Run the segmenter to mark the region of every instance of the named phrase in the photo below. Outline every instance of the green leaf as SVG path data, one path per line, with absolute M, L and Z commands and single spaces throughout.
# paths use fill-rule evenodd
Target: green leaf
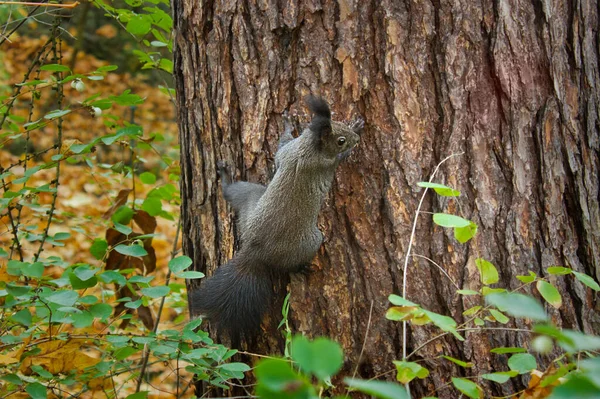
M 471 316 L 477 313 L 482 307 L 483 306 L 477 305 L 476 305 L 464 311 L 463 314 L 465 316 Z
M 111 217 L 111 220 L 116 223 L 119 223 L 124 225 L 128 224 L 131 220 L 134 214 L 134 211 L 129 207 L 125 205 L 124 205 L 120 207 L 119 207 Z
M 109 304 L 101 303 L 97 303 L 99 304 L 92 305 L 89 309 L 90 313 L 96 318 L 103 320 L 106 319 L 112 315 L 113 309 Z
M 190 266 L 192 265 L 193 261 L 187 256 L 180 256 L 170 260 L 168 264 L 169 269 L 174 273 L 178 273 L 186 269 Z
M 21 276 L 24 265 L 28 264 L 29 263 L 19 261 L 17 260 L 12 259 L 7 262 L 6 269 L 6 271 L 8 275 L 17 276 Z
M 50 120 L 59 118 L 72 112 L 68 109 L 65 110 L 55 110 L 44 115 L 44 119 Z
M 141 246 L 137 244 L 132 245 L 128 246 L 129 245 L 120 244 L 114 248 L 116 251 L 126 256 L 141 257 L 148 255 L 147 251 Z
M 543 306 L 533 298 L 522 294 L 514 293 L 497 293 L 486 296 L 486 302 L 497 307 L 498 309 L 515 317 L 529 318 L 529 319 L 537 321 L 544 321 L 548 319 L 548 317 L 544 310 Z
M 297 362 L 301 370 L 308 374 L 314 374 L 319 380 L 324 380 L 332 376 L 339 371 L 343 363 L 343 353 L 341 347 L 338 343 L 326 338 L 318 338 L 311 342 L 305 337 L 299 335 L 293 338 L 291 346 L 292 359 Z
M 491 315 L 494 319 L 500 323 L 505 324 L 509 321 L 509 318 L 499 311 L 494 309 L 489 309 L 489 311 Z
M 167 286 L 155 286 L 157 287 L 153 287 L 143 288 L 141 289 L 142 294 L 152 298 L 157 298 L 165 296 L 169 294 L 171 289 Z
M 502 288 L 491 288 L 487 286 L 483 286 L 481 290 L 482 295 L 486 296 L 491 294 L 500 293 L 505 293 L 506 291 L 506 289 Z
M 562 303 L 562 299 L 560 294 L 556 288 L 551 284 L 543 280 L 539 280 L 536 284 L 537 289 L 545 300 L 552 306 L 557 309 L 561 307 Z
M 548 399 L 571 399 L 575 398 L 580 399 L 596 399 L 600 398 L 600 388 L 591 381 L 588 376 L 579 374 L 573 374 L 566 382 L 554 388 Z
M 156 183 L 156 178 L 155 174 L 148 172 L 143 172 L 139 177 L 142 183 L 151 185 Z
M 560 346 L 565 350 L 572 353 L 583 351 L 596 351 L 600 350 L 600 337 L 568 329 L 563 329 L 560 336 L 557 339 Z
M 584 273 L 573 271 L 573 273 L 578 280 L 588 287 L 596 291 L 600 291 L 600 286 L 599 284 L 595 282 L 593 278 Z
M 98 277 L 102 282 L 107 283 L 115 283 L 119 286 L 124 286 L 127 282 L 127 281 L 124 276 L 120 273 L 116 271 L 112 270 L 108 270 L 99 274 Z
M 587 376 L 589 378 L 593 381 L 598 388 L 600 388 L 600 357 L 592 357 L 579 362 L 579 367 Z M 560 370 L 556 373 L 560 375 L 562 370 Z
M 38 279 L 42 277 L 43 275 L 44 270 L 44 266 L 42 262 L 29 263 L 25 262 L 22 266 L 21 271 L 23 275 L 27 277 L 38 278 Z
M 514 375 L 518 375 L 518 373 L 514 371 L 510 371 L 512 372 L 497 372 L 488 374 L 484 374 L 480 376 L 484 379 L 485 379 L 499 383 L 503 383 L 507 382 L 510 378 L 516 376 Z
M 519 347 L 498 347 L 490 350 L 491 353 L 499 354 L 518 353 L 525 353 L 526 349 Z
M 113 356 L 116 360 L 123 360 L 127 358 L 133 354 L 138 353 L 140 350 L 136 348 L 128 346 L 117 349 L 117 350 L 114 351 Z
M 144 201 L 141 207 L 142 209 L 143 210 L 147 212 L 150 216 L 158 216 L 162 211 L 162 203 L 160 199 L 156 197 L 147 197 Z
M 68 72 L 71 70 L 67 66 L 59 64 L 48 64 L 40 67 L 39 69 L 43 71 L 63 72 Z
M 130 33 L 134 35 L 144 35 L 150 32 L 152 26 L 149 17 L 145 15 L 133 15 L 126 25 L 126 30 Z
M 90 326 L 93 324 L 94 318 L 90 312 L 88 311 L 84 311 L 84 312 L 72 314 L 71 317 L 73 320 L 73 326 L 76 328 L 85 328 Z
M 107 65 L 105 66 L 101 66 L 95 71 L 100 73 L 113 71 L 118 69 L 118 66 L 114 65 Z
M 117 222 L 114 222 L 114 229 L 123 234 L 127 236 L 133 232 L 133 229 L 130 227 Z
M 455 358 L 449 356 L 443 355 L 442 357 L 460 366 L 465 368 L 469 368 L 473 367 L 473 363 L 469 362 L 465 362 Z
M 127 106 L 138 105 L 144 102 L 144 99 L 139 96 L 134 94 L 130 94 L 130 90 L 125 90 L 121 95 L 115 96 L 109 96 L 109 99 L 122 106 Z M 131 130 L 132 127 L 134 127 L 140 132 L 135 134 L 137 136 L 142 134 L 142 127 L 135 125 L 131 125 L 119 130 Z M 119 131 L 116 132 L 119 133 Z
M 395 365 L 397 370 L 397 374 L 396 378 L 401 384 L 406 384 L 416 378 L 423 379 L 430 375 L 428 370 L 415 362 L 399 361 L 392 361 Z
M 9 319 L 14 322 L 21 324 L 27 327 L 31 325 L 32 320 L 32 316 L 30 311 L 29 310 L 25 308 L 13 314 Z
M 11 283 L 7 283 L 5 288 L 8 293 L 16 297 L 21 297 L 27 295 L 28 295 L 31 290 L 31 287 L 27 286 L 22 286 Z
M 528 276 L 516 276 L 517 279 L 522 282 L 526 284 L 533 282 L 537 277 L 537 276 L 534 272 L 530 271 Z
M 473 238 L 476 234 L 478 230 L 478 226 L 474 222 L 470 222 L 469 226 L 463 227 L 458 227 L 454 229 L 454 236 L 457 241 L 462 244 L 466 243 Z
M 147 399 L 148 397 L 148 391 L 141 391 L 139 392 L 137 392 L 129 395 L 124 399 Z
M 90 288 L 96 286 L 98 279 L 95 277 L 89 278 L 85 280 L 82 279 L 77 276 L 74 272 L 69 272 L 68 277 L 73 289 L 77 290 L 81 289 Z
M 256 394 L 262 399 L 276 399 L 283 398 L 298 399 L 311 398 L 315 395 L 312 386 L 292 369 L 289 362 L 279 359 L 267 359 L 259 362 L 255 369 L 257 384 Z
M 433 222 L 438 225 L 443 227 L 456 228 L 463 228 L 471 225 L 470 221 L 458 216 L 450 214 L 438 213 L 433 214 Z
M 456 389 L 457 389 L 465 395 L 469 397 L 469 398 L 478 399 L 483 397 L 483 392 L 481 388 L 475 383 L 467 379 L 463 378 L 458 378 L 452 377 L 452 383 Z
M 456 190 L 444 185 L 436 183 L 428 182 L 418 182 L 417 185 L 421 187 L 434 189 L 437 194 L 444 197 L 455 197 L 461 195 L 460 191 Z
M 16 385 L 21 385 L 23 382 L 20 377 L 16 374 L 3 374 L 5 375 L 0 375 L 0 380 L 3 380 Z
M 476 291 L 472 290 L 466 290 L 462 289 L 464 290 L 457 290 L 456 292 L 461 295 L 468 295 L 466 296 L 473 295 L 479 295 L 480 293 Z
M 529 372 L 532 370 L 536 369 L 537 365 L 535 357 L 530 354 L 526 353 L 519 353 L 510 357 L 508 361 L 508 365 L 511 370 L 516 371 L 520 374 L 524 374 Z
M 48 295 L 46 299 L 51 302 L 60 305 L 70 307 L 74 305 L 79 297 L 78 293 L 74 291 L 59 291 L 52 294 Z
M 197 279 L 204 278 L 205 274 L 195 271 L 185 271 L 183 272 L 178 273 L 175 275 L 179 278 L 188 279 Z
M 57 241 L 62 241 L 67 239 L 72 236 L 71 235 L 71 234 L 67 232 L 57 232 L 53 237 L 54 240 Z
M 248 371 L 252 369 L 247 365 L 247 364 L 239 362 L 236 362 L 232 363 L 225 363 L 218 366 L 218 368 L 232 372 L 241 372 L 243 373 Z
M 418 307 L 418 305 L 404 298 L 394 294 L 390 295 L 389 294 L 388 300 L 393 304 L 397 306 L 414 306 Z
M 451 333 L 459 340 L 464 342 L 464 338 L 456 331 L 456 326 L 457 326 L 456 322 L 453 318 L 435 313 L 424 309 L 422 311 L 433 323 L 435 325 L 442 330 Z
M 85 264 L 87 265 L 81 265 L 77 267 L 73 270 L 73 272 L 80 280 L 85 281 L 89 280 L 93 277 L 98 273 L 99 269 L 91 267 L 92 266 Z
M 47 390 L 45 386 L 37 382 L 27 384 L 25 389 L 27 393 L 31 396 L 31 399 L 47 399 Z
M 555 266 L 551 267 L 550 266 L 547 270 L 548 273 L 552 275 L 567 275 L 572 273 L 572 271 L 570 268 Z
M 475 259 L 475 263 L 481 275 L 483 284 L 487 285 L 496 284 L 499 280 L 499 276 L 496 267 L 490 262 L 482 258 Z
M 409 396 L 404 388 L 400 385 L 394 383 L 374 380 L 362 380 L 351 378 L 345 378 L 344 381 L 349 387 L 380 399 L 409 399 Z

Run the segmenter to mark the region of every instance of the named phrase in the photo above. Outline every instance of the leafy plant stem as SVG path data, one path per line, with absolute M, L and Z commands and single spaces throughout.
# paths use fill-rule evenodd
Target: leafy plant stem
M 149 359 L 150 353 L 146 344 L 144 350 L 144 355 L 142 361 L 142 365 L 138 379 L 136 390 L 136 393 L 140 391 Z M 179 219 L 171 253 L 171 259 L 175 258 L 177 252 L 177 247 L 179 239 L 181 228 L 181 219 Z M 157 313 L 156 320 L 153 329 L 153 334 L 157 332 L 160 320 L 164 306 L 166 298 L 163 296 L 160 303 L 159 309 Z M 165 285 L 169 285 L 171 274 L 171 269 L 167 272 Z M 179 379 L 179 372 L 178 377 Z
M 60 167 L 61 163 L 59 160 L 56 164 L 56 169 L 55 190 L 53 193 L 51 207 L 48 213 L 48 220 L 37 251 L 34 257 L 34 262 L 37 262 L 40 256 L 49 233 L 50 228 L 56 208 L 56 204 L 58 196 L 58 190 L 60 175 Z M 61 17 L 57 15 L 53 23 L 52 34 L 52 50 L 54 61 L 58 63 L 62 61 L 62 40 L 58 37 L 57 32 L 61 22 Z M 63 120 L 60 116 L 57 120 L 57 142 L 56 147 L 59 153 L 62 143 L 62 124 Z M 62 84 L 58 84 L 56 87 L 57 95 L 57 103 L 59 110 L 62 106 L 63 97 L 64 97 Z M 62 80 L 62 72 L 56 72 L 58 80 Z
M 413 224 L 408 247 L 405 257 L 403 272 L 402 297 L 406 298 L 407 277 L 408 263 L 411 256 L 411 251 L 415 237 L 416 228 L 420 211 L 427 193 L 427 188 L 425 188 L 418 205 L 413 222 Z M 406 360 L 407 337 L 407 322 L 403 320 L 402 327 L 402 333 L 403 339 L 402 346 L 403 360 Z M 452 154 L 443 159 L 437 166 L 430 177 L 429 182 L 431 182 L 442 164 L 448 160 L 456 156 L 462 155 L 464 153 L 460 153 L 456 154 Z M 407 391 L 410 397 L 410 389 L 408 384 L 405 384 Z

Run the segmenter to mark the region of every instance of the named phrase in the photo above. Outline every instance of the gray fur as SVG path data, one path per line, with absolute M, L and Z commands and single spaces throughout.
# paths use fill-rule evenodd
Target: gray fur
M 339 163 L 359 141 L 359 132 L 363 124 L 349 126 L 329 120 L 329 106 L 321 99 L 313 98 L 307 101 L 316 117 L 298 138 L 293 138 L 291 124 L 287 118 L 276 156 L 276 172 L 268 186 L 245 182 L 231 183 L 227 169 L 223 164 L 219 165 L 225 199 L 230 203 L 237 213 L 241 242 L 241 247 L 230 262 L 220 267 L 214 276 L 204 281 L 199 289 L 190 293 L 192 313 L 206 315 L 219 329 L 227 332 L 235 345 L 239 344 L 240 337 L 254 335 L 258 329 L 264 312 L 271 302 L 273 283 L 272 279 L 287 273 L 294 272 L 311 262 L 323 241 L 323 236 L 317 227 L 317 219 L 323 202 L 331 187 L 336 167 Z

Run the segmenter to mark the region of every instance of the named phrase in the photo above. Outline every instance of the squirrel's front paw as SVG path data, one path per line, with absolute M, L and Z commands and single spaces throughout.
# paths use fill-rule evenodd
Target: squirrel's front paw
M 284 124 L 284 129 L 287 131 L 293 131 L 294 129 L 294 125 L 292 119 L 287 110 L 285 110 L 282 115 L 282 117 Z
M 228 180 L 230 175 L 230 172 L 228 164 L 224 161 L 220 160 L 216 162 L 217 172 L 221 178 L 221 179 Z
M 362 131 L 364 127 L 365 123 L 365 121 L 360 117 L 358 117 L 350 126 L 350 127 L 354 132 L 358 133 Z

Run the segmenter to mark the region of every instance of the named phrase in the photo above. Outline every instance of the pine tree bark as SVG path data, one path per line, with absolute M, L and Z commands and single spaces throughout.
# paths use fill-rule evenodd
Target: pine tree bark
M 322 94 L 332 105 L 335 120 L 343 120 L 361 114 L 367 123 L 359 148 L 339 169 L 319 222 L 326 237 L 311 275 L 291 277 L 291 323 L 296 333 L 334 338 L 343 345 L 346 357 L 344 373 L 366 378 L 382 375 L 393 380 L 392 361 L 402 357 L 401 325 L 384 319 L 388 294 L 401 292 L 403 263 L 421 190 L 415 183 L 427 180 L 437 164 L 448 155 L 462 153 L 442 165 L 436 179 L 463 192 L 459 202 L 427 196 L 423 211 L 457 213 L 479 224 L 479 235 L 467 245 L 457 244 L 451 231 L 434 226 L 429 214 L 420 214 L 413 251 L 440 264 L 457 285 L 468 290 L 481 288 L 474 260 L 481 256 L 498 266 L 502 287 L 517 288 L 516 276 L 532 271 L 544 277 L 548 266 L 563 265 L 600 279 L 599 136 L 600 101 L 598 1 L 592 0 L 570 2 L 513 0 L 499 1 L 356 1 L 347 0 L 237 1 L 173 0 L 175 31 L 175 70 L 181 150 L 184 252 L 194 260 L 194 268 L 209 274 L 232 256 L 235 246 L 234 220 L 220 193 L 214 165 L 222 159 L 235 166 L 237 179 L 267 183 L 285 110 L 303 114 L 302 97 L 308 93 Z M 448 385 L 450 377 L 506 370 L 506 356 L 491 355 L 489 349 L 499 346 L 529 346 L 529 333 L 486 331 L 465 333 L 464 343 L 447 337 L 423 346 L 416 356 L 434 373 L 412 389 L 416 396 L 434 393 L 442 399 L 458 396 Z M 462 312 L 478 303 L 479 298 L 459 296 L 446 276 L 420 256 L 409 259 L 407 299 L 462 322 Z M 558 326 L 600 333 L 600 302 L 597 294 L 572 279 L 550 277 L 564 295 L 561 309 L 547 309 Z M 281 316 L 276 308 L 266 321 L 266 337 L 248 350 L 276 354 L 283 343 L 275 328 Z M 409 353 L 439 332 L 425 325 L 409 330 Z M 482 383 L 489 394 L 506 395 L 518 391 L 524 379 L 501 385 Z M 438 358 L 442 353 L 476 364 L 466 371 Z M 541 357 L 538 367 L 544 369 L 551 357 Z M 519 320 L 512 327 L 529 327 L 529 323 Z

